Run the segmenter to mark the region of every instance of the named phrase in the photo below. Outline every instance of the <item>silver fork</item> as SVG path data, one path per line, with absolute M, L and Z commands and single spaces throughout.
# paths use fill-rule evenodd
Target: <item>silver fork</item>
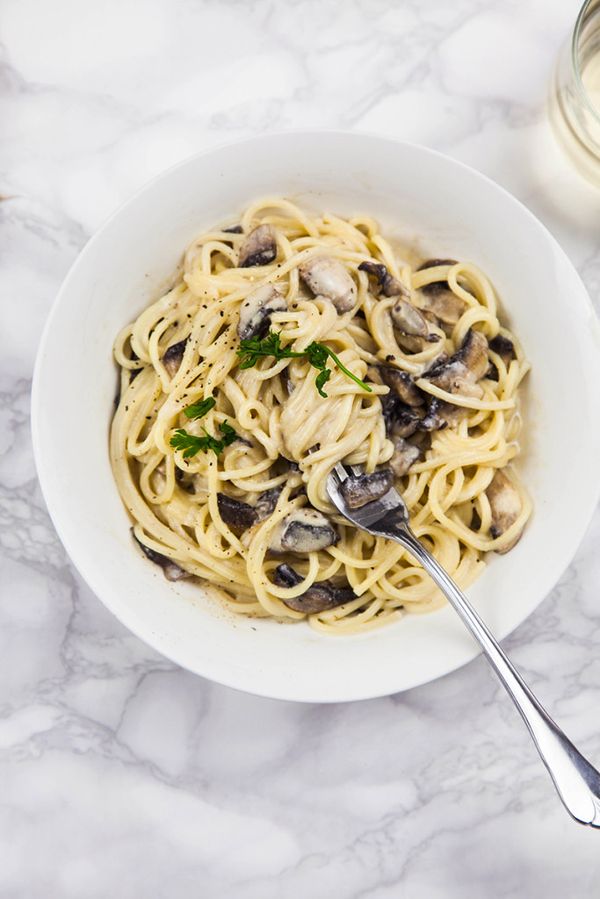
M 485 624 L 448 574 L 411 531 L 407 509 L 402 497 L 393 487 L 380 498 L 357 509 L 349 509 L 339 488 L 349 474 L 342 464 L 337 464 L 328 479 L 327 488 L 331 501 L 342 515 L 356 526 L 372 534 L 398 542 L 421 564 L 444 594 L 463 622 L 480 645 L 486 657 L 522 716 L 540 756 L 550 775 L 560 798 L 569 813 L 578 822 L 600 828 L 600 774 L 581 754 L 549 716 L 503 651 Z M 361 474 L 361 468 L 353 466 L 349 469 L 353 475 Z

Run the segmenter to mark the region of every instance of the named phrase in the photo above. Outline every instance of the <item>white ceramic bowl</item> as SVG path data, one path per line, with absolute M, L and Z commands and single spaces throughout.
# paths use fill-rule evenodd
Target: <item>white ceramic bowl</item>
M 599 483 L 596 471 L 600 450 L 600 364 L 598 324 L 582 283 L 561 248 L 531 213 L 502 189 L 473 170 L 428 149 L 365 135 L 327 132 L 268 135 L 200 154 L 155 179 L 117 212 L 88 244 L 69 273 L 52 310 L 38 354 L 33 390 L 33 430 L 36 460 L 44 495 L 57 531 L 80 573 L 102 601 L 134 633 L 178 664 L 223 684 L 270 697 L 319 702 L 354 700 L 405 690 L 449 672 L 474 657 L 478 649 L 449 608 L 426 616 L 409 616 L 394 625 L 359 636 L 333 637 L 315 633 L 308 625 L 246 619 L 228 614 L 197 585 L 171 583 L 133 546 L 129 521 L 113 482 L 108 454 L 108 433 L 117 383 L 110 345 L 120 328 L 139 314 L 174 269 L 185 247 L 200 231 L 235 215 L 262 194 L 285 195 L 316 208 L 346 214 L 363 212 L 378 218 L 387 232 L 417 240 L 426 254 L 472 260 L 486 272 L 499 292 L 507 318 L 522 341 L 532 366 L 521 472 L 535 503 L 535 513 L 521 541 L 509 555 L 491 557 L 487 571 L 468 593 L 495 634 L 503 638 L 537 607 L 571 560 L 596 505 Z

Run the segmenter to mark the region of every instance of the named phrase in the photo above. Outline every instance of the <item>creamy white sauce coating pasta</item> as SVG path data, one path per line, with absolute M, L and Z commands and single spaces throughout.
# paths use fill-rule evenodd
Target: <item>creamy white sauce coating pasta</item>
M 263 284 L 274 284 L 287 300 L 287 310 L 272 313 L 269 327 L 281 335 L 281 344 L 301 352 L 313 341 L 325 342 L 354 374 L 363 380 L 380 363 L 408 372 L 426 397 L 436 397 L 462 409 L 450 426 L 432 432 L 421 445 L 421 456 L 397 483 L 409 508 L 412 526 L 459 585 L 466 588 L 483 570 L 485 552 L 509 548 L 523 529 L 532 507 L 512 468 L 506 470 L 518 494 L 518 511 L 508 529 L 496 537 L 488 489 L 497 469 L 505 469 L 519 452 L 518 389 L 528 367 L 517 338 L 499 321 L 495 293 L 485 275 L 469 262 L 444 263 L 417 270 L 382 236 L 375 221 L 362 215 L 346 220 L 330 214 L 314 215 L 285 200 L 269 197 L 251 205 L 239 220 L 244 233 L 226 233 L 218 227 L 200 236 L 187 251 L 175 285 L 119 333 L 113 350 L 121 373 L 120 397 L 111 430 L 111 459 L 117 485 L 140 542 L 216 588 L 224 602 L 235 611 L 288 619 L 307 618 L 314 627 L 334 633 L 354 632 L 385 623 L 407 612 L 430 612 L 444 602 L 431 580 L 400 546 L 355 530 L 335 514 L 326 494 L 326 478 L 336 461 L 362 465 L 367 473 L 391 460 L 395 446 L 386 433 L 381 400 L 390 388 L 374 382 L 369 394 L 332 364 L 326 399 L 315 390 L 315 370 L 303 359 L 260 359 L 255 367 L 241 371 L 237 354 L 240 306 L 251 290 Z M 410 291 L 409 302 L 426 311 L 428 284 L 443 282 L 460 302 L 461 316 L 449 326 L 428 313 L 431 342 L 399 335 L 389 314 L 396 298 L 380 295 L 372 277 L 357 267 L 366 260 L 379 262 Z M 443 353 L 453 356 L 471 328 L 491 340 L 501 334 L 515 346 L 511 361 L 489 349 L 495 380 L 484 376 L 475 395 L 449 393 L 422 376 Z M 274 554 L 268 547 L 278 526 L 290 512 L 307 504 L 326 515 L 338 531 L 337 544 L 305 554 Z M 329 299 L 315 296 L 299 276 L 299 266 L 318 254 L 342 262 L 356 284 L 356 305 L 340 313 Z M 253 505 L 270 488 L 281 488 L 274 512 L 247 530 L 235 533 L 219 514 L 217 493 L 223 493 Z M 352 586 L 356 597 L 347 603 L 307 616 L 285 604 L 315 583 L 327 580 Z M 224 420 L 241 436 L 220 454 L 200 452 L 186 461 L 169 443 L 176 428 L 217 435 Z M 248 233 L 264 222 L 273 226 L 277 240 L 277 259 L 266 265 L 238 268 L 239 251 Z M 286 561 L 304 578 L 296 587 L 277 586 L 273 581 L 275 569 Z M 201 420 L 190 422 L 183 413 L 187 406 L 213 395 L 217 403 Z M 184 341 L 179 368 L 170 372 L 163 358 L 169 347 Z

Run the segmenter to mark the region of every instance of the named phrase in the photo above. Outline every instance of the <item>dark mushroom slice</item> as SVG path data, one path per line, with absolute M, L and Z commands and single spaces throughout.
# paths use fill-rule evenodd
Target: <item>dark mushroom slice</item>
M 422 416 L 422 410 L 418 407 L 411 407 L 401 401 L 397 395 L 392 393 L 380 397 L 387 436 L 409 437 L 418 429 Z
M 408 441 L 409 444 L 418 448 L 420 452 L 420 459 L 424 459 L 427 450 L 431 448 L 431 431 L 423 430 L 418 430 Z
M 239 234 L 243 233 L 243 229 L 241 225 L 237 224 L 229 227 L 221 229 L 223 233 L 235 234 Z
M 131 533 L 137 543 L 147 558 L 161 568 L 166 579 L 172 582 L 193 577 L 193 575 L 183 569 L 180 565 L 170 558 L 153 550 L 141 542 L 132 529 Z
M 340 484 L 340 491 L 346 503 L 350 509 L 357 509 L 382 497 L 392 487 L 394 478 L 391 469 L 380 469 L 370 474 L 350 475 Z
M 198 475 L 194 472 L 183 470 L 176 465 L 175 468 L 175 480 L 179 487 L 186 492 L 192 494 L 196 493 L 196 487 Z
M 489 349 L 501 357 L 506 367 L 508 367 L 511 361 L 516 358 L 515 348 L 513 342 L 508 338 L 498 335 L 489 342 Z M 486 377 L 491 380 L 498 381 L 499 375 L 496 364 L 491 359 Z
M 282 486 L 271 488 L 260 495 L 255 507 L 256 513 L 256 518 L 257 522 L 261 522 L 270 516 L 276 508 L 277 502 L 282 491 Z
M 437 342 L 440 338 L 438 334 L 430 334 L 427 320 L 419 310 L 405 299 L 398 297 L 390 311 L 393 326 L 404 335 L 420 338 L 429 342 Z
M 217 493 L 217 500 L 219 513 L 224 521 L 236 535 L 240 536 L 243 532 L 266 519 L 274 511 L 282 488 L 277 486 L 260 494 L 256 504 L 252 505 L 223 493 Z
M 420 300 L 419 307 L 424 313 L 440 323 L 446 332 L 450 332 L 467 308 L 467 304 L 450 289 L 447 280 L 440 280 L 425 285 L 420 288 Z M 445 259 L 431 259 L 421 265 L 416 271 L 422 271 L 426 269 L 442 265 L 455 265 L 457 260 Z
M 395 477 L 401 477 L 408 473 L 413 464 L 421 457 L 421 448 L 400 437 L 394 438 L 394 454 L 388 462 L 388 464 Z
M 252 291 L 245 299 L 240 308 L 240 314 L 237 332 L 241 340 L 257 337 L 263 337 L 270 328 L 270 316 L 275 312 L 287 310 L 287 304 L 286 300 L 276 287 L 270 284 L 265 284 Z
M 512 340 L 502 335 L 498 335 L 489 341 L 489 348 L 501 358 L 507 367 L 512 360 L 516 358 L 515 348 Z
M 487 372 L 489 365 L 487 340 L 481 332 L 470 329 L 467 333 L 459 350 L 446 360 L 436 362 L 424 375 L 433 384 L 446 392 L 479 397 L 483 394 L 477 383 Z
M 173 378 L 179 369 L 184 353 L 187 342 L 187 338 L 170 346 L 165 352 L 162 358 L 162 362 L 170 377 Z
M 238 536 L 257 522 L 257 512 L 255 507 L 249 504 L 239 500 L 224 493 L 217 493 L 217 501 L 219 513 L 222 519 L 231 529 L 234 533 Z
M 391 275 L 384 264 L 371 261 L 365 261 L 358 266 L 358 270 L 363 271 L 375 278 L 380 292 L 384 296 L 388 297 L 397 296 L 408 297 L 410 293 L 406 286 L 398 279 Z
M 437 430 L 441 430 L 449 426 L 453 426 L 463 417 L 466 412 L 464 408 L 446 402 L 433 396 L 429 402 L 426 413 L 419 423 L 418 426 L 419 431 L 430 432 Z
M 275 552 L 289 552 L 306 553 L 321 550 L 337 543 L 339 539 L 338 533 L 326 517 L 316 510 L 308 507 L 303 507 L 287 515 L 273 534 L 268 548 Z
M 267 224 L 263 224 L 252 230 L 240 246 L 238 265 L 241 268 L 267 265 L 275 260 L 277 253 L 276 235 L 273 228 Z
M 486 495 L 490 504 L 492 519 L 490 534 L 493 539 L 500 537 L 515 523 L 522 511 L 522 503 L 520 494 L 512 482 L 503 470 L 497 470 L 491 482 L 486 491 Z M 507 553 L 518 541 L 522 534 L 522 529 L 509 544 L 496 552 Z
M 350 586 L 335 585 L 330 580 L 313 583 L 303 594 L 293 598 L 281 600 L 291 609 L 308 614 L 321 612 L 338 606 L 355 599 L 356 595 Z M 281 564 L 275 569 L 274 578 L 274 584 L 283 587 L 293 587 L 302 582 L 303 578 L 289 564 Z
M 422 431 L 429 432 L 442 429 L 448 426 L 442 412 L 442 402 L 435 398 L 433 400 L 429 403 L 425 414 L 418 423 L 417 428 Z
M 330 300 L 336 308 L 338 312 L 343 313 L 352 309 L 355 305 L 357 292 L 355 282 L 341 261 L 330 256 L 316 256 L 299 266 L 299 275 L 315 296 L 322 296 Z
M 402 402 L 410 406 L 419 406 L 424 404 L 425 400 L 423 394 L 415 384 L 409 373 L 391 366 L 387 366 L 381 365 L 379 370 L 382 381 L 399 397 Z
M 452 330 L 463 314 L 466 310 L 467 304 L 459 297 L 448 289 L 433 296 L 422 296 L 419 307 L 426 317 L 430 317 L 433 322 L 438 324 L 442 327 L 446 334 L 451 334 Z

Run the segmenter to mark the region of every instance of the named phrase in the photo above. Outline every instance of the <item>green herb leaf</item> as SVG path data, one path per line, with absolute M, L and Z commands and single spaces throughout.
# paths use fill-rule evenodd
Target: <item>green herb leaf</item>
M 177 429 L 172 436 L 170 440 L 170 446 L 183 452 L 183 458 L 188 458 L 195 455 L 198 452 L 202 450 L 206 452 L 206 438 L 189 434 L 185 429 Z
M 330 357 L 342 372 L 367 392 L 372 392 L 372 388 L 352 373 L 342 364 L 337 356 L 324 344 L 317 342 L 313 342 L 302 352 L 297 352 L 281 346 L 280 333 L 271 331 L 263 338 L 251 338 L 242 340 L 236 354 L 241 359 L 240 368 L 245 369 L 253 367 L 261 357 L 271 356 L 277 360 L 288 358 L 306 358 L 309 363 L 321 372 L 315 382 L 318 391 L 321 396 L 328 397 L 321 388 L 329 379 L 330 373 L 325 364 Z M 326 376 L 322 373 L 326 370 L 329 372 Z
M 239 368 L 248 368 L 254 366 L 260 357 L 271 356 L 277 360 L 286 358 L 303 357 L 305 353 L 296 352 L 288 348 L 281 346 L 281 338 L 279 333 L 271 331 L 263 338 L 252 338 L 241 340 L 237 355 L 243 360 Z
M 364 390 L 367 392 L 372 393 L 372 389 L 370 386 L 360 379 L 345 367 L 334 352 L 328 348 L 326 348 L 329 356 L 340 370 Z
M 328 348 L 323 344 L 316 342 L 312 342 L 306 349 L 305 353 L 308 361 L 312 366 L 321 370 L 325 368 L 329 353 Z
M 184 410 L 186 417 L 193 420 L 197 420 L 205 415 L 216 405 L 216 401 L 214 397 L 210 396 L 203 400 L 191 405 Z
M 225 447 L 233 443 L 239 437 L 233 428 L 226 420 L 218 427 L 224 437 L 219 439 L 211 435 L 204 429 L 204 436 L 198 436 L 190 434 L 184 429 L 176 429 L 170 440 L 170 446 L 183 452 L 183 458 L 189 458 L 201 451 L 206 453 L 210 450 L 214 452 L 218 457 Z
M 323 388 L 324 384 L 328 381 L 331 375 L 331 371 L 329 368 L 325 368 L 320 371 L 315 380 L 315 384 L 320 395 L 325 398 L 329 395 L 324 392 Z
M 300 357 L 304 355 L 281 346 L 280 334 L 276 332 L 271 331 L 263 338 L 249 338 L 240 341 L 240 346 L 237 351 L 237 355 L 241 358 L 240 369 L 247 369 L 256 365 L 259 358 L 271 356 L 277 360 L 288 358 Z
M 234 442 L 238 437 L 238 436 L 233 427 L 225 420 L 219 427 L 220 430 L 223 435 L 222 442 L 224 446 L 228 446 Z

